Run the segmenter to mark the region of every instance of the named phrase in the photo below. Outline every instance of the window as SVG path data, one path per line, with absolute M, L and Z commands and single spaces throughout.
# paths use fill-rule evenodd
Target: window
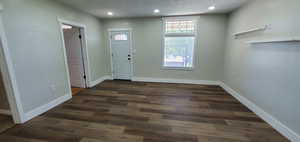
M 196 41 L 196 20 L 192 19 L 184 18 L 173 19 L 175 18 L 170 19 L 166 18 L 168 19 L 164 19 L 164 50 L 163 67 L 170 68 L 179 68 L 177 69 L 183 68 L 181 69 L 193 68 L 194 50 L 195 45 Z
M 114 40 L 118 40 L 116 41 L 120 40 L 123 40 L 124 41 L 128 40 L 128 38 L 126 34 L 118 34 L 114 36 Z
M 167 20 L 165 24 L 166 24 L 166 32 L 167 34 L 174 33 L 194 33 L 195 29 L 194 25 L 194 21 L 190 20 Z

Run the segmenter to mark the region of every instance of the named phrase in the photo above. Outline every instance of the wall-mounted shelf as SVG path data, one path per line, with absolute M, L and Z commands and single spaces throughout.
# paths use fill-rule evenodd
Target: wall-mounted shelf
M 250 33 L 258 31 L 263 31 L 268 29 L 269 27 L 269 25 L 265 25 L 265 26 L 252 29 L 245 31 L 239 32 L 232 35 L 236 38 L 238 37 L 238 36 Z
M 253 44 L 267 43 L 271 43 L 286 42 L 300 42 L 300 37 L 295 37 L 293 38 L 286 38 L 276 39 L 272 39 L 258 40 L 248 41 L 248 43 Z

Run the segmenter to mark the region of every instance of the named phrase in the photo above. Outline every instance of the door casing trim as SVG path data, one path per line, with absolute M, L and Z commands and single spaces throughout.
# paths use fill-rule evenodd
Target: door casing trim
M 116 32 L 120 31 L 120 32 L 124 31 L 128 31 L 129 32 L 130 42 L 129 40 L 130 48 L 129 46 L 131 56 L 131 60 L 130 63 L 131 67 L 130 80 L 132 80 L 134 76 L 134 58 L 133 54 L 134 56 L 133 41 L 132 28 L 110 28 L 112 29 L 108 29 L 108 35 L 109 43 L 110 57 L 111 69 L 111 73 L 112 79 L 115 79 L 114 76 L 113 60 L 112 51 L 112 46 L 111 41 L 112 43 L 111 36 L 112 36 L 111 32 Z
M 10 109 L 11 112 L 15 123 L 18 124 L 24 123 L 26 119 L 25 114 L 21 100 L 21 96 L 19 90 L 16 78 L 15 71 L 9 48 L 4 26 L 2 22 L 2 13 L 3 8 L 1 6 L 0 11 L 0 19 L 1 17 L 0 24 L 0 45 L 1 43 L 0 52 L 0 58 L 1 56 L 0 63 L 2 76 L 5 89 L 8 101 L 9 101 Z
M 70 92 L 71 92 L 71 86 L 69 69 L 67 59 L 65 43 L 63 29 L 61 28 L 63 24 L 65 24 L 80 28 L 82 36 L 82 48 L 83 54 L 82 52 L 84 66 L 84 69 L 86 77 L 86 82 L 87 86 L 85 87 L 91 87 L 91 79 L 90 64 L 88 59 L 89 55 L 88 50 L 87 32 L 87 28 L 86 25 L 72 21 L 71 21 L 64 19 L 58 18 L 58 20 L 60 27 L 61 37 L 63 49 L 63 51 L 65 62 L 65 66 L 67 73 L 68 84 L 69 88 L 68 88 Z M 69 93 L 71 94 L 73 93 Z

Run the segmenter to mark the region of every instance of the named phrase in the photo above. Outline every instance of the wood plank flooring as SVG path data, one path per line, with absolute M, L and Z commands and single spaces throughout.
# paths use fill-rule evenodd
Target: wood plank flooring
M 0 109 L 5 110 L 9 110 L 9 105 L 8 100 L 6 96 L 6 92 L 4 86 L 4 84 L 2 80 L 2 76 L 0 72 Z
M 4 132 L 8 129 L 14 127 L 15 125 L 12 119 L 12 116 L 0 114 L 0 134 Z
M 288 142 L 288 140 L 282 136 L 248 109 L 218 86 L 152 83 L 117 81 L 105 81 L 94 88 L 83 90 L 69 101 L 34 119 L 23 125 L 19 125 L 0 135 L 0 141 L 7 142 Z
M 76 95 L 81 91 L 85 89 L 83 88 L 77 88 L 73 87 L 71 88 L 72 92 L 72 95 Z

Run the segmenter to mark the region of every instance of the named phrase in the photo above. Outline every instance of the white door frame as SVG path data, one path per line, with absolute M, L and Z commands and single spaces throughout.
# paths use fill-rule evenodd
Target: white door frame
M 0 24 L 0 44 L 2 45 L 0 49 L 0 65 L 1 71 L 3 78 L 4 85 L 8 101 L 10 106 L 10 110 L 12 114 L 14 122 L 18 124 L 25 122 L 26 119 L 22 104 L 20 100 L 20 95 L 16 79 L 15 72 L 11 56 L 9 49 L 4 27 L 2 21 L 2 5 L 0 8 L 0 19 L 1 17 Z
M 129 46 L 131 58 L 130 62 L 131 68 L 130 79 L 131 81 L 134 76 L 134 66 L 133 66 L 134 64 L 133 43 L 132 29 L 130 28 L 110 28 L 112 29 L 108 29 L 109 46 L 110 52 L 111 69 L 111 73 L 113 80 L 114 78 L 114 74 L 113 59 L 112 46 L 111 42 L 112 42 L 111 36 L 112 36 L 111 32 L 126 31 L 130 32 L 129 33 L 130 40 L 129 43 L 130 45 Z
M 58 20 L 60 28 L 62 42 L 64 58 L 65 60 L 65 66 L 67 73 L 67 77 L 68 81 L 69 91 L 72 92 L 71 89 L 70 75 L 69 70 L 66 51 L 65 43 L 64 34 L 63 30 L 62 25 L 67 24 L 65 25 L 69 25 L 80 28 L 80 29 L 82 36 L 82 47 L 83 51 L 82 55 L 83 57 L 84 69 L 86 77 L 85 82 L 86 80 L 87 87 L 92 87 L 91 84 L 91 79 L 90 66 L 88 57 L 89 57 L 88 53 L 87 44 L 87 29 L 86 25 L 72 21 L 67 20 L 58 18 Z M 71 92 L 70 94 L 72 94 Z

